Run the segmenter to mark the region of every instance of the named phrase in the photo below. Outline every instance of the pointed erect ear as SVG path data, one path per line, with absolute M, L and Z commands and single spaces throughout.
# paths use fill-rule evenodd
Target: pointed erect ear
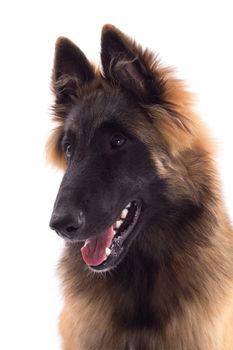
M 55 109 L 58 113 L 62 115 L 62 110 L 73 103 L 75 99 L 79 94 L 80 90 L 84 84 L 88 83 L 94 79 L 94 70 L 90 63 L 82 51 L 72 42 L 68 39 L 63 37 L 59 37 L 56 43 L 54 63 L 52 81 L 52 85 L 53 89 L 56 99 L 55 105 Z
M 135 95 L 141 102 L 148 103 L 157 103 L 162 100 L 163 88 L 163 80 L 161 75 L 157 69 L 157 62 L 153 54 L 147 50 L 143 51 L 141 47 L 135 44 L 136 43 L 112 25 L 105 25 L 102 30 L 101 51 L 101 57 L 104 76 L 113 83 L 118 84 Z

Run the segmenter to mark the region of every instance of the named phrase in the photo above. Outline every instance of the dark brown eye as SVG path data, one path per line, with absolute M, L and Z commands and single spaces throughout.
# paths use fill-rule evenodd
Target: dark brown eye
M 113 135 L 113 136 L 111 140 L 111 144 L 112 148 L 116 148 L 121 147 L 125 144 L 127 140 L 126 137 L 121 134 L 117 134 Z
M 67 142 L 67 143 L 64 144 L 64 151 L 66 158 L 70 158 L 72 154 L 72 149 L 71 144 Z

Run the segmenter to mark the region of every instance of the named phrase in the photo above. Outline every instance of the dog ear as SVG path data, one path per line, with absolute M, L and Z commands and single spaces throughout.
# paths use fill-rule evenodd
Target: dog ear
M 95 75 L 94 70 L 92 66 L 82 51 L 72 42 L 68 39 L 63 37 L 59 37 L 56 43 L 54 63 L 52 79 L 52 86 L 56 99 L 54 108 L 57 115 L 63 116 L 66 110 L 72 105 L 79 94 L 82 87 L 93 80 Z
M 105 25 L 102 30 L 101 51 L 101 57 L 104 76 L 114 84 L 118 84 L 137 97 L 142 103 L 157 103 L 161 101 L 163 93 L 163 81 L 161 73 L 157 69 L 158 62 L 156 60 L 153 54 L 147 50 L 143 51 L 141 47 L 128 37 L 112 25 Z

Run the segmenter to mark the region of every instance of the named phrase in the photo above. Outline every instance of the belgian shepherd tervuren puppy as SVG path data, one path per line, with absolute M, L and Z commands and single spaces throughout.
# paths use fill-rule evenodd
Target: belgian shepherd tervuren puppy
M 52 85 L 55 96 L 54 113 L 57 126 L 48 142 L 47 149 L 49 160 L 66 170 L 55 203 L 50 225 L 66 242 L 66 248 L 60 265 L 65 303 L 60 322 L 64 350 L 233 350 L 233 235 L 223 202 L 213 156 L 213 143 L 206 129 L 192 109 L 192 96 L 186 91 L 183 83 L 175 78 L 171 69 L 162 67 L 157 58 L 149 51 L 142 48 L 112 25 L 107 25 L 103 28 L 101 44 L 101 69 L 97 68 L 90 63 L 82 51 L 66 38 L 59 38 L 56 45 Z

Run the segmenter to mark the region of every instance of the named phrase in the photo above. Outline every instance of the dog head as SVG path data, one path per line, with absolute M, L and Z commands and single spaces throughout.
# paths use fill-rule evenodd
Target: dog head
M 98 70 L 90 63 L 82 51 L 66 38 L 57 39 L 53 75 L 53 90 L 56 98 L 54 108 L 57 126 L 48 142 L 48 155 L 52 161 L 66 170 L 56 199 L 50 225 L 57 233 L 69 242 L 80 244 L 84 261 L 93 271 L 107 271 L 117 266 L 137 241 L 149 240 L 152 228 L 157 227 L 157 231 L 173 220 L 183 220 L 188 212 L 196 213 L 201 197 L 201 190 L 196 190 L 202 180 L 197 178 L 197 172 L 192 174 L 191 179 L 195 179 L 194 184 L 185 177 L 187 173 L 195 170 L 193 166 L 197 159 L 201 159 L 203 149 L 192 114 L 190 110 L 191 97 L 184 89 L 182 83 L 172 77 L 170 70 L 161 67 L 157 59 L 148 50 L 144 51 L 130 39 L 113 26 L 108 25 L 103 28 L 101 46 L 101 54 L 102 70 Z M 157 235 L 157 244 L 162 246 L 164 237 Z

